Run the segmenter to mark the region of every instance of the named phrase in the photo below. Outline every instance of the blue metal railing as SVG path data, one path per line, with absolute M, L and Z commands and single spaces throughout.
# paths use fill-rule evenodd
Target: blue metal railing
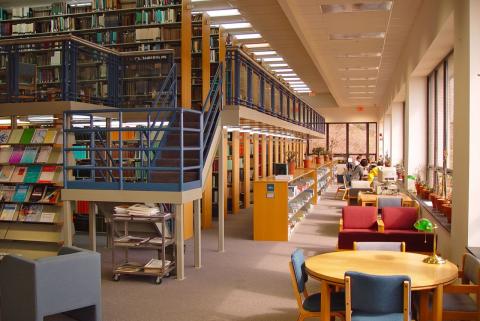
M 228 105 L 242 105 L 276 117 L 303 127 L 325 134 L 325 119 L 310 106 L 297 97 L 294 92 L 260 65 L 238 48 L 228 48 L 226 56 L 226 97 Z
M 202 108 L 203 112 L 203 151 L 204 149 L 203 158 L 203 162 L 205 162 L 211 146 L 216 127 L 220 118 L 220 113 L 223 108 L 223 64 L 219 64 L 215 75 L 211 82 L 211 87 L 207 97 L 204 103 Z
M 202 158 L 198 156 L 196 161 L 194 155 L 203 155 L 202 132 L 202 127 L 194 128 L 185 126 L 185 119 L 198 119 L 201 126 L 202 112 L 189 109 L 177 108 L 141 108 L 129 109 L 105 109 L 92 111 L 86 110 L 64 112 L 64 140 L 65 144 L 64 153 L 64 186 L 68 189 L 148 190 L 165 191 L 181 191 L 201 187 Z M 176 140 L 162 146 L 158 145 L 158 141 L 147 139 L 159 133 L 161 137 L 168 133 Z M 71 135 L 82 136 L 87 143 L 79 146 L 71 146 L 75 143 L 71 140 Z M 176 115 L 178 120 L 175 125 L 162 122 L 163 117 L 171 117 L 172 113 Z M 153 115 L 165 115 L 153 126 Z M 153 155 L 162 153 L 162 158 L 157 161 Z M 83 159 L 80 159 L 79 154 L 83 154 Z

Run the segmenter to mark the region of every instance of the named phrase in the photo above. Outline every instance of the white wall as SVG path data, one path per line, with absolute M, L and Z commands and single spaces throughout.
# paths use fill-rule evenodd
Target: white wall
M 362 111 L 358 111 L 356 107 L 338 107 L 334 108 L 322 108 L 317 110 L 321 115 L 325 117 L 326 122 L 378 122 L 379 118 L 379 109 L 375 107 L 365 107 Z
M 391 116 L 390 114 L 386 114 L 383 118 L 383 155 L 384 157 L 388 156 L 391 157 Z
M 404 115 L 403 117 L 404 110 L 403 103 L 393 103 L 391 107 L 391 150 L 392 164 L 395 165 L 403 163 L 403 137 L 404 133 L 403 126 L 404 126 L 403 121 Z

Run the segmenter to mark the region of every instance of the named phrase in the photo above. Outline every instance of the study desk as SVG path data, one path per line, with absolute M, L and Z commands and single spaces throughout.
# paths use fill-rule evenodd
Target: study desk
M 385 275 L 408 275 L 411 279 L 411 285 L 412 291 L 430 290 L 434 289 L 433 304 L 433 321 L 442 321 L 443 286 L 452 283 L 457 279 L 458 273 L 458 269 L 456 265 L 448 261 L 442 265 L 427 264 L 422 262 L 426 255 L 406 252 L 372 251 L 338 251 L 319 255 L 308 258 L 305 263 L 307 273 L 314 279 L 321 281 L 321 321 L 330 321 L 330 294 L 329 285 L 344 285 L 344 274 L 348 271 L 356 271 L 370 274 Z M 421 315 L 425 315 L 427 292 L 422 291 Z
M 371 193 L 359 192 L 358 197 L 358 203 L 362 205 L 363 206 L 375 206 L 379 197 L 402 197 L 402 200 L 403 206 L 409 207 L 413 207 L 414 205 L 414 200 L 407 195 L 403 193 L 399 192 L 399 193 L 393 195 L 385 194 L 380 194 Z

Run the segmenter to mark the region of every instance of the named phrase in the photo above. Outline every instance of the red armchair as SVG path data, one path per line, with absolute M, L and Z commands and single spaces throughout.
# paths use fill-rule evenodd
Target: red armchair
M 377 213 L 377 207 L 371 207 L 347 206 L 342 209 L 342 218 L 340 221 L 340 229 L 338 239 L 338 249 L 353 249 L 353 241 L 362 242 L 382 241 L 382 239 L 385 235 L 378 231 Z
M 418 209 L 413 207 L 386 207 L 382 209 L 382 220 L 379 224 L 379 231 L 384 234 L 383 240 L 391 242 L 405 242 L 407 251 L 412 252 L 429 252 L 433 251 L 433 233 L 425 233 L 417 231 L 413 226 L 418 218 Z

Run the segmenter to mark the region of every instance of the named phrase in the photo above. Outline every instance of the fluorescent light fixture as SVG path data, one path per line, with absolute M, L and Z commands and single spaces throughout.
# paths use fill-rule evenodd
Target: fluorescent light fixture
M 217 10 L 207 11 L 207 14 L 211 17 L 218 17 L 233 16 L 240 15 L 240 11 L 239 13 L 238 9 L 223 9 L 221 10 Z
M 258 33 L 249 33 L 247 34 L 239 34 L 235 35 L 235 38 L 240 40 L 257 39 L 262 38 L 260 34 Z
M 289 82 L 292 81 L 297 81 L 301 79 L 298 77 L 287 77 L 285 78 L 284 79 L 284 80 Z
M 304 84 L 304 82 L 302 81 L 289 81 L 288 83 L 292 85 L 299 84 Z
M 345 67 L 339 68 L 339 71 L 374 71 L 379 69 L 379 67 L 377 66 L 373 67 Z
M 278 74 L 278 76 L 283 77 L 295 77 L 298 75 L 294 73 L 281 73 L 283 74 Z
M 275 51 L 257 51 L 252 53 L 255 54 L 253 55 L 260 56 L 275 55 L 278 53 Z
M 352 40 L 373 39 L 381 39 L 385 38 L 385 32 L 367 32 L 363 33 L 334 33 L 329 35 L 329 39 L 332 40 Z
M 283 58 L 281 57 L 271 57 L 267 58 L 262 58 L 263 61 L 268 62 L 272 62 L 283 61 Z
M 345 54 L 341 54 L 337 55 L 337 58 L 370 58 L 381 57 L 383 53 L 379 52 L 366 52 L 364 53 L 357 53 Z
M 288 67 L 288 64 L 284 63 L 270 63 L 269 66 L 272 67 Z
M 270 44 L 268 43 L 258 43 L 254 44 L 245 44 L 244 46 L 247 48 L 266 48 L 270 47 Z
M 239 29 L 250 28 L 252 27 L 250 23 L 246 22 L 242 22 L 240 23 L 229 23 L 221 24 L 222 27 L 227 30 L 234 29 Z
M 320 5 L 323 14 L 346 13 L 362 12 L 381 11 L 390 11 L 392 7 L 392 1 L 374 1 L 376 2 L 356 3 L 334 4 L 324 4 Z
M 310 93 L 313 91 L 309 90 L 295 90 L 295 92 L 300 93 Z
M 274 69 L 271 71 L 276 72 L 281 72 L 279 73 L 284 72 L 290 72 L 294 70 L 292 69 L 286 68 L 288 69 Z
M 303 87 L 307 88 L 309 87 L 305 84 L 291 84 L 290 86 L 293 88 L 298 88 Z

